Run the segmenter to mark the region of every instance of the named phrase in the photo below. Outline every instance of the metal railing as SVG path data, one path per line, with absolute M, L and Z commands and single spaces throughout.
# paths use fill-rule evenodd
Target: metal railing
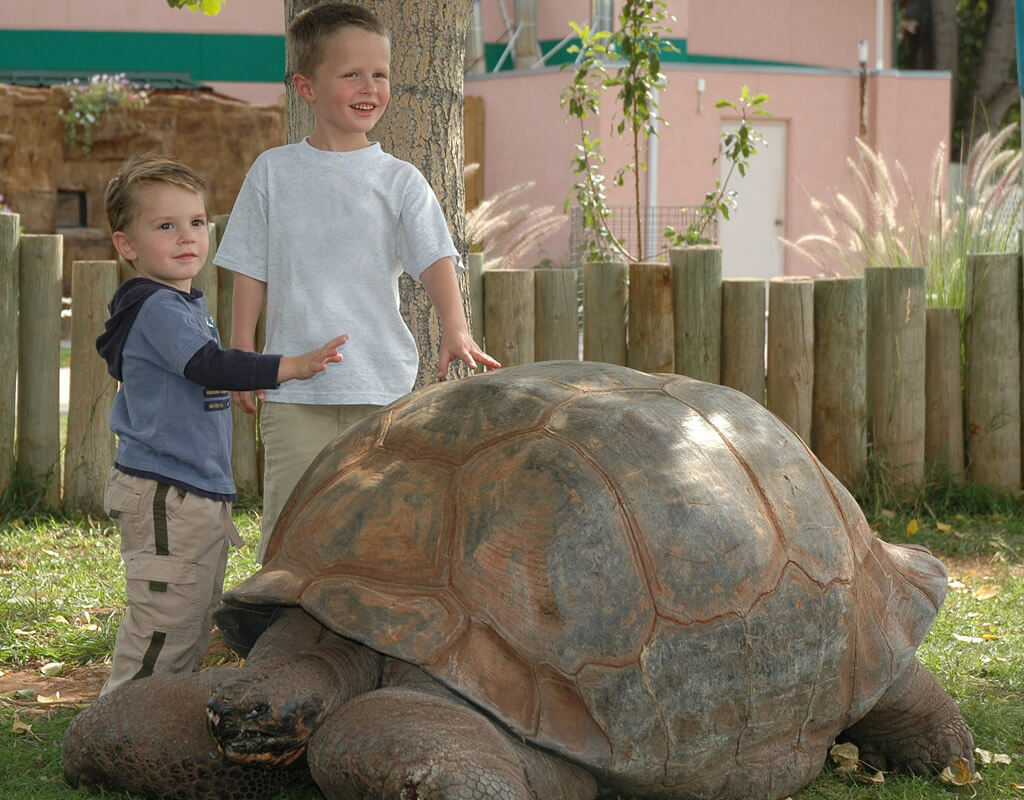
M 667 261 L 668 256 L 663 233 L 665 227 L 669 226 L 682 233 L 696 217 L 699 206 L 656 206 L 641 208 L 641 225 L 645 238 L 643 250 L 645 261 Z M 635 206 L 614 206 L 610 208 L 612 215 L 609 220 L 609 231 L 623 246 L 625 250 L 635 256 L 641 251 L 636 240 L 636 229 Z M 569 265 L 578 269 L 587 258 L 588 242 L 594 240 L 594 235 L 584 229 L 582 209 L 574 205 L 570 210 L 570 242 Z M 713 243 L 717 243 L 718 232 L 716 219 L 705 233 L 705 237 Z

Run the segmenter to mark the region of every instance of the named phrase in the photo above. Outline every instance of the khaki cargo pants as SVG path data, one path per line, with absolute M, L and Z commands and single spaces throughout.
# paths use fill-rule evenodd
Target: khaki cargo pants
M 292 491 L 305 471 L 319 452 L 347 428 L 381 407 L 374 405 L 319 405 L 267 402 L 262 404 L 260 412 L 260 432 L 264 450 L 263 519 L 256 560 L 262 564 L 276 521 Z
M 121 552 L 125 565 L 127 609 L 117 633 L 111 674 L 100 694 L 106 694 L 126 682 L 155 673 L 193 672 L 209 644 L 213 613 L 222 595 L 229 543 L 243 545 L 231 519 L 231 503 L 212 500 L 153 480 L 125 474 L 112 468 L 104 496 L 104 508 L 120 528 Z

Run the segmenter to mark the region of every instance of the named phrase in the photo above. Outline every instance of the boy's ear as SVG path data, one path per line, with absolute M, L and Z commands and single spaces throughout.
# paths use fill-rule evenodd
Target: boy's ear
M 311 103 L 315 101 L 315 95 L 311 84 L 308 78 L 300 73 L 295 73 L 292 78 L 293 85 L 304 101 Z
M 126 234 L 122 231 L 113 232 L 112 238 L 112 242 L 118 254 L 127 261 L 134 262 L 137 255 L 134 247 Z

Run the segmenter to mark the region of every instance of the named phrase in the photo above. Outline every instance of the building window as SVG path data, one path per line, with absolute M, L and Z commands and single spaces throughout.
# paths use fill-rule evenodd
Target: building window
M 87 200 L 85 191 L 63 190 L 57 190 L 56 228 L 87 227 Z

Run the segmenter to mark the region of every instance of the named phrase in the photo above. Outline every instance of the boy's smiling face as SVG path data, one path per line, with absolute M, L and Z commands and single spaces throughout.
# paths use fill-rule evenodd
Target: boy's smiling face
M 297 74 L 293 77 L 296 89 L 312 109 L 315 119 L 314 131 L 309 138 L 310 144 L 320 149 L 333 150 L 349 150 L 362 148 L 369 144 L 367 134 L 381 118 L 390 98 L 389 72 L 390 64 L 390 44 L 384 36 L 356 27 L 347 26 L 330 35 L 323 43 L 323 56 L 312 77 Z
M 138 188 L 138 207 L 134 216 L 124 230 L 113 233 L 113 243 L 119 254 L 132 263 L 140 277 L 147 278 L 186 292 L 190 291 L 192 280 L 205 263 L 209 246 L 206 208 L 202 195 L 190 189 L 169 183 L 151 182 Z

